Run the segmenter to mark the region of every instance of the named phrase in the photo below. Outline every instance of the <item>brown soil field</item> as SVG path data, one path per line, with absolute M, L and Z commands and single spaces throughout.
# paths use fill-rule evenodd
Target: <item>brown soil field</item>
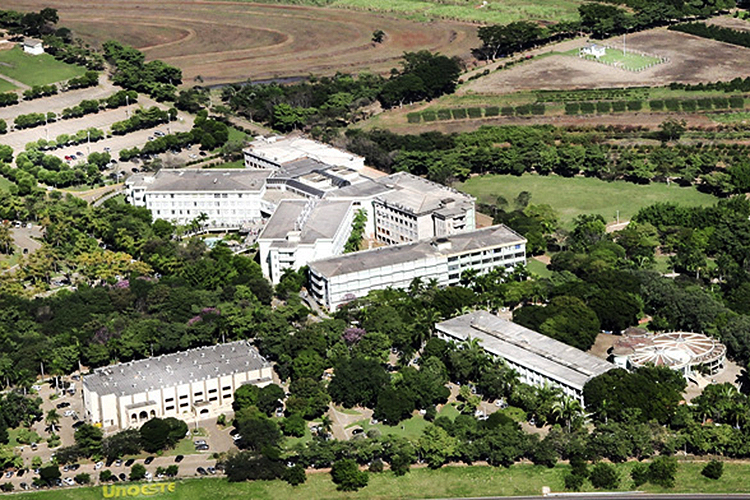
M 505 70 L 498 71 L 462 86 L 459 93 L 502 94 L 523 90 L 602 88 L 636 86 L 662 86 L 672 82 L 695 83 L 723 80 L 750 76 L 750 49 L 705 39 L 660 28 L 627 36 L 627 45 L 632 49 L 651 54 L 668 57 L 669 61 L 637 73 L 566 55 L 552 55 L 524 63 Z M 616 47 L 622 43 L 621 37 L 604 42 Z M 539 53 L 561 50 L 555 46 Z M 581 40 L 578 46 L 582 46 L 585 42 Z
M 706 21 L 706 24 L 713 25 L 734 29 L 740 31 L 750 31 L 750 21 L 740 19 L 726 16 L 722 16 L 724 17 L 713 18 Z
M 198 75 L 207 84 L 318 74 L 367 71 L 386 73 L 398 64 L 403 52 L 425 49 L 468 59 L 471 48 L 479 45 L 475 26 L 456 22 L 421 23 L 365 12 L 299 6 L 259 4 L 204 0 L 162 1 L 152 0 L 122 0 L 117 2 L 101 0 L 26 0 L 21 4 L 13 0 L 0 0 L 0 9 L 38 10 L 45 7 L 58 8 L 60 26 L 68 27 L 89 44 L 96 46 L 109 39 L 116 39 L 144 50 L 148 59 L 158 59 L 182 68 L 185 84 L 191 85 Z M 372 44 L 372 33 L 379 28 L 386 32 L 386 38 L 383 44 Z

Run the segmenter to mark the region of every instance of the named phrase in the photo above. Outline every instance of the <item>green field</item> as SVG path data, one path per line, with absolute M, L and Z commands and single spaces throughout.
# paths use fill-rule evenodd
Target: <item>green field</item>
M 0 78 L 0 92 L 6 92 L 11 91 L 16 89 L 17 87 L 8 81 L 4 79 Z
M 85 68 L 68 64 L 58 61 L 48 54 L 34 55 L 25 54 L 19 47 L 14 49 L 0 52 L 0 73 L 30 86 L 49 84 L 69 79 L 81 75 L 85 72 Z
M 593 178 L 565 178 L 557 176 L 541 176 L 533 174 L 524 174 L 523 176 L 501 175 L 491 175 L 473 178 L 453 186 L 476 197 L 479 201 L 485 203 L 494 203 L 498 196 L 504 196 L 511 204 L 521 191 L 531 192 L 531 204 L 549 204 L 557 211 L 562 224 L 567 227 L 577 215 L 595 213 L 601 214 L 608 223 L 614 222 L 618 209 L 620 213 L 620 220 L 628 220 L 641 208 L 657 202 L 671 202 L 688 206 L 711 205 L 717 201 L 716 197 L 699 192 L 693 187 L 686 188 L 658 183 L 646 185 L 639 185 L 623 181 L 608 182 Z
M 528 495 L 540 495 L 544 485 L 558 492 L 563 490 L 563 477 L 569 470 L 568 465 L 559 465 L 552 469 L 520 463 L 507 469 L 482 466 L 450 467 L 434 470 L 424 468 L 414 469 L 402 477 L 394 477 L 390 472 L 371 474 L 368 486 L 357 492 L 338 492 L 327 473 L 321 472 L 308 475 L 307 483 L 294 488 L 281 481 L 261 481 L 246 483 L 229 483 L 224 479 L 212 478 L 178 481 L 173 492 L 149 496 L 162 499 L 221 500 L 241 498 L 272 500 L 287 500 L 293 498 L 309 500 L 332 499 L 396 499 Z M 725 463 L 723 478 L 716 481 L 701 476 L 700 471 L 705 463 L 680 463 L 674 491 L 648 485 L 637 488 L 648 492 L 732 493 L 749 492 L 747 481 L 750 465 L 738 463 Z M 103 498 L 102 487 L 90 487 L 19 494 L 15 498 L 34 500 L 98 500 Z M 634 462 L 617 465 L 622 478 L 620 489 L 625 491 L 634 489 L 628 474 Z M 587 483 L 583 490 L 592 492 L 591 485 Z
M 662 59 L 651 56 L 646 56 L 626 51 L 624 54 L 622 50 L 616 49 L 606 48 L 605 55 L 597 59 L 593 56 L 584 56 L 585 59 L 612 65 L 631 71 L 638 71 L 647 67 L 647 66 L 660 63 Z M 576 49 L 572 55 L 579 56 Z
M 734 113 L 728 113 L 714 114 L 706 115 L 712 120 L 721 123 L 737 123 L 746 122 L 750 121 L 750 112 L 738 112 Z
M 573 21 L 578 19 L 578 7 L 584 2 L 580 0 L 559 0 L 553 3 L 542 0 L 489 0 L 483 5 L 483 0 L 282 0 L 259 0 L 264 3 L 288 3 L 292 4 L 325 5 L 336 8 L 345 8 L 384 13 L 419 21 L 447 19 L 475 22 L 506 24 L 510 22 L 524 20 L 535 20 L 556 22 L 563 21 Z M 239 0 L 243 1 L 259 1 L 257 0 Z

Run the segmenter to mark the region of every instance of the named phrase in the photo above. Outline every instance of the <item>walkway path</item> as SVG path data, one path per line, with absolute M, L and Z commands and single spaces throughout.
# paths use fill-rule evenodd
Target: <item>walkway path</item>
M 27 90 L 31 88 L 27 85 L 19 81 L 2 74 L 0 74 L 0 79 L 6 80 L 7 81 L 22 90 Z

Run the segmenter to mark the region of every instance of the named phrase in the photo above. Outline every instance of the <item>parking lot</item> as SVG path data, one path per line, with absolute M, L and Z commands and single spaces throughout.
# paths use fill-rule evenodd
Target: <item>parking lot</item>
M 100 86 L 83 89 L 78 89 L 59 93 L 55 95 L 26 101 L 22 101 L 16 105 L 0 108 L 0 119 L 4 119 L 10 126 L 17 115 L 33 113 L 42 113 L 53 112 L 57 114 L 61 113 L 63 109 L 72 107 L 77 105 L 83 100 L 102 99 L 111 95 L 121 89 L 112 85 L 112 84 L 102 76 Z

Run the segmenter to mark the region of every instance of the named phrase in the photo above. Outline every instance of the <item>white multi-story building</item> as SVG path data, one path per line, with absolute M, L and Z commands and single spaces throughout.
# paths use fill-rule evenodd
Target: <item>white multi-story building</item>
M 612 369 L 616 365 L 544 335 L 499 317 L 486 311 L 475 311 L 437 324 L 435 324 L 436 335 L 445 340 L 461 342 L 470 339 L 478 339 L 482 347 L 491 355 L 502 358 L 518 373 L 521 382 L 535 386 L 553 385 L 561 388 L 565 394 L 575 398 L 583 404 L 583 387 L 587 381 Z
M 364 158 L 354 154 L 328 145 L 320 142 L 297 136 L 278 137 L 280 136 L 262 137 L 257 137 L 243 152 L 246 168 L 278 169 L 287 163 L 305 158 L 312 159 L 325 164 L 344 167 L 355 170 L 361 170 L 364 166 Z
M 502 224 L 473 231 L 348 254 L 309 263 L 310 271 L 310 293 L 322 305 L 332 310 L 353 299 L 363 297 L 373 290 L 389 288 L 407 288 L 416 277 L 426 281 L 435 279 L 439 286 L 458 285 L 462 272 L 472 269 L 483 275 L 496 267 L 512 270 L 515 266 L 526 263 L 525 249 L 526 239 Z
M 234 393 L 241 385 L 250 384 L 265 386 L 272 382 L 272 367 L 248 341 L 238 341 L 94 369 L 92 374 L 84 376 L 82 381 L 85 418 L 90 422 L 111 430 L 138 427 L 151 418 L 173 417 L 189 421 L 214 417 L 231 410 Z
M 349 201 L 321 200 L 312 199 L 310 200 L 285 200 L 280 203 L 258 238 L 260 261 L 264 274 L 274 285 L 278 283 L 285 269 L 297 270 L 311 261 L 342 254 L 346 243 L 351 233 L 353 219 L 357 209 L 356 203 Z
M 194 169 L 166 170 L 162 169 L 154 174 L 141 174 L 132 176 L 126 180 L 126 199 L 132 205 L 145 207 L 150 210 L 154 219 L 162 219 L 183 225 L 187 224 L 203 214 L 207 216 L 206 225 L 213 227 L 237 228 L 245 223 L 260 219 L 265 212 L 268 216 L 276 206 L 264 202 L 263 198 L 266 188 L 266 180 L 271 172 L 260 170 L 224 169 Z

